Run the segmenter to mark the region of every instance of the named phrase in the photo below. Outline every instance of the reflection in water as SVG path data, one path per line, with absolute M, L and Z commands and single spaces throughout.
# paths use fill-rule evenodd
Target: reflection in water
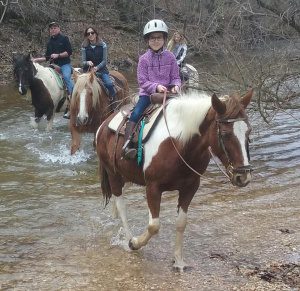
M 199 290 L 200 285 L 206 290 L 224 290 L 229 286 L 243 284 L 243 278 L 230 270 L 234 264 L 245 264 L 250 268 L 271 258 L 278 257 L 278 253 L 269 253 L 269 238 L 281 240 L 281 260 L 299 261 L 299 253 L 294 247 L 299 240 L 297 234 L 282 238 L 276 232 L 284 220 L 288 221 L 290 229 L 299 229 L 299 199 L 295 190 L 299 185 L 300 161 L 299 128 L 300 112 L 292 112 L 296 119 L 280 113 L 269 128 L 256 116 L 252 116 L 253 136 L 251 151 L 252 163 L 255 169 L 253 183 L 247 187 L 239 190 L 230 185 L 212 162 L 206 175 L 215 180 L 204 180 L 190 207 L 185 246 L 187 259 L 194 268 L 193 272 L 178 277 L 171 271 L 177 199 L 176 191 L 163 196 L 161 211 L 162 231 L 145 248 L 137 252 L 129 252 L 119 220 L 111 219 L 109 207 L 104 210 L 97 170 L 97 158 L 92 146 L 93 135 L 87 134 L 83 137 L 82 148 L 73 156 L 69 155 L 70 134 L 61 113 L 56 115 L 52 133 L 43 131 L 46 124 L 42 122 L 42 130 L 33 130 L 28 124 L 33 111 L 29 101 L 19 96 L 13 87 L 3 87 L 0 94 L 0 188 L 0 290 L 118 290 L 126 288 L 130 290 Z M 133 234 L 140 234 L 145 227 L 148 217 L 143 187 L 128 184 L 126 191 L 129 207 L 129 220 Z M 209 252 L 225 252 L 230 263 L 226 264 L 210 258 Z M 281 189 L 292 188 L 288 198 L 281 195 Z M 256 253 L 252 246 L 258 246 L 262 253 Z M 268 228 L 266 222 L 273 223 L 273 229 Z M 222 289 L 218 289 L 218 279 Z M 276 208 L 276 217 L 272 212 Z

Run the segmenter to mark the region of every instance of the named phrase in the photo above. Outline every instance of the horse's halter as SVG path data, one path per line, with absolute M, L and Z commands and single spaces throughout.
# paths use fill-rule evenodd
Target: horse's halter
M 246 121 L 247 119 L 248 118 L 244 118 L 240 117 L 242 118 L 230 118 L 228 119 L 224 118 L 218 119 L 216 120 L 217 126 L 217 130 L 218 142 L 221 148 L 225 154 L 228 162 L 228 165 L 226 169 L 230 179 L 237 173 L 238 174 L 244 174 L 251 173 L 253 170 L 251 165 L 244 166 L 236 168 L 234 168 L 233 164 L 230 159 L 228 152 L 226 149 L 224 142 L 223 137 L 221 133 L 220 124 L 225 123 L 233 123 L 237 121 Z M 246 142 L 246 149 L 247 153 L 248 161 L 250 161 L 249 144 L 249 137 Z
M 19 84 L 20 85 L 26 87 L 26 88 L 30 86 L 30 83 L 34 77 L 37 71 L 36 70 L 33 64 L 29 63 L 28 66 L 19 65 L 15 67 L 14 73 L 15 77 L 16 77 Z M 24 69 L 25 68 L 27 69 Z

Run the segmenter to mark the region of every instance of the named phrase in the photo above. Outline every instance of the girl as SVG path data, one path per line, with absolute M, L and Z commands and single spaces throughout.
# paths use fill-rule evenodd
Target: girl
M 181 67 L 186 56 L 187 52 L 187 46 L 185 38 L 183 34 L 177 31 L 173 34 L 173 35 L 166 48 L 174 54 L 177 61 L 178 66 Z
M 155 19 L 148 22 L 144 27 L 143 34 L 145 41 L 148 45 L 148 49 L 139 59 L 137 71 L 137 76 L 139 87 L 139 99 L 126 125 L 125 134 L 125 142 L 123 148 L 123 157 L 130 159 L 136 158 L 136 149 L 132 148 L 132 139 L 133 131 L 142 114 L 150 104 L 150 95 L 156 92 L 162 93 L 167 91 L 171 91 L 171 93 L 178 93 L 181 85 L 181 81 L 179 75 L 179 70 L 174 54 L 164 49 L 168 35 L 168 28 L 162 20 Z

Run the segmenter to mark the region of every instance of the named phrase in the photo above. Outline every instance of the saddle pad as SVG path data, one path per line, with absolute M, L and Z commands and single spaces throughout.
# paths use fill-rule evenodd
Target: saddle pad
M 53 68 L 49 67 L 48 68 L 52 74 L 55 78 L 59 88 L 62 89 L 64 89 L 64 83 L 61 75 L 56 72 Z
M 132 104 L 128 104 L 126 105 L 121 107 L 120 110 L 113 118 L 109 123 L 108 126 L 112 131 L 117 132 L 118 129 L 122 121 L 128 117 L 134 105 Z
M 163 108 L 163 106 L 159 106 L 152 114 L 148 121 L 147 119 L 143 132 L 143 134 L 142 141 L 145 142 L 150 136 L 151 130 L 156 123 L 156 121 L 160 118 Z M 127 118 L 130 112 L 130 108 L 131 110 L 133 106 L 132 104 L 129 109 L 129 106 L 126 106 L 126 108 L 122 107 L 120 110 L 120 112 L 116 114 L 114 118 L 112 119 L 108 125 L 108 126 L 112 131 L 117 132 L 118 129 L 124 118 Z M 124 134 L 124 130 L 120 133 Z

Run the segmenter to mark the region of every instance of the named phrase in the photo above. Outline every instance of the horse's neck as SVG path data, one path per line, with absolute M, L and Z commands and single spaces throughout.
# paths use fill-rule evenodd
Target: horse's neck
M 208 95 L 204 94 L 195 93 L 193 94 L 187 94 L 183 95 L 179 98 L 173 100 L 172 99 L 167 108 L 167 121 L 170 125 L 172 127 L 173 135 L 177 137 L 184 143 L 188 142 L 192 136 L 199 134 L 199 128 L 206 116 L 208 111 L 211 106 L 211 99 Z
M 37 76 L 43 74 L 43 72 L 44 72 L 46 68 L 38 63 L 33 63 L 34 66 L 37 72 L 35 76 Z

